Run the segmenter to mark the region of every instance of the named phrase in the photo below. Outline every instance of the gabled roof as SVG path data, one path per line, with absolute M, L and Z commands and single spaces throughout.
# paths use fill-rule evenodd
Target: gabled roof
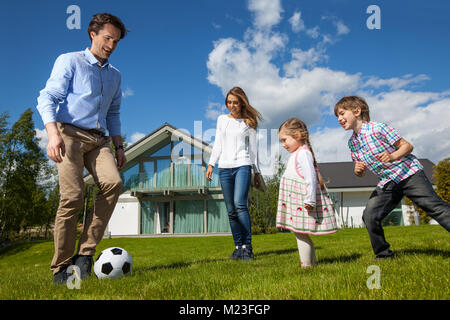
M 166 122 L 161 126 L 146 136 L 141 139 L 125 149 L 125 154 L 127 158 L 127 162 L 130 162 L 144 151 L 164 140 L 170 138 L 174 141 L 179 141 L 177 140 L 181 138 L 185 142 L 192 145 L 197 148 L 206 151 L 207 153 L 211 153 L 212 149 L 210 145 L 175 127 Z
M 129 146 L 125 150 L 125 155 L 127 159 L 127 164 L 123 170 L 128 169 L 134 159 L 141 155 L 144 152 L 166 140 L 178 141 L 181 138 L 184 142 L 192 145 L 198 149 L 210 154 L 213 151 L 210 145 L 175 127 L 166 122 L 146 136 Z M 84 182 L 88 184 L 93 184 L 94 182 L 91 175 L 87 174 L 84 178 Z
M 335 188 L 356 188 L 375 187 L 377 186 L 379 179 L 372 173 L 368 169 L 363 177 L 357 177 L 354 173 L 354 162 L 332 162 L 328 163 L 318 163 L 319 170 L 325 181 L 328 181 L 327 186 L 328 189 Z M 425 173 L 429 180 L 434 184 L 433 169 L 434 164 L 429 159 L 419 159 L 420 163 L 423 165 Z

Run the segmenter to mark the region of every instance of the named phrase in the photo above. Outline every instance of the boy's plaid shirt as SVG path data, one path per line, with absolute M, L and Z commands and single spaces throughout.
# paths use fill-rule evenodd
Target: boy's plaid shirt
M 397 183 L 423 169 L 423 167 L 415 156 L 411 154 L 391 163 L 384 163 L 378 160 L 374 155 L 384 152 L 392 153 L 397 150 L 394 145 L 401 137 L 396 130 L 383 123 L 373 122 L 363 122 L 360 133 L 358 135 L 354 132 L 348 143 L 351 153 L 351 157 L 354 162 L 358 161 L 362 161 L 373 173 L 379 177 L 380 181 L 377 186 L 381 188 L 388 182 L 393 181 Z

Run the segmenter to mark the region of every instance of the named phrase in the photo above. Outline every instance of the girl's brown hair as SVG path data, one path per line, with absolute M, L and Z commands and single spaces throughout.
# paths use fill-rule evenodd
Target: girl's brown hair
M 225 104 L 227 104 L 228 97 L 230 94 L 237 97 L 241 104 L 241 113 L 242 117 L 248 126 L 256 130 L 258 126 L 258 119 L 263 120 L 261 114 L 252 106 L 250 104 L 246 94 L 240 87 L 233 87 L 227 94 L 225 98 Z
M 318 170 L 317 162 L 310 142 L 308 129 L 305 123 L 297 118 L 290 118 L 281 124 L 278 132 L 284 131 L 288 135 L 299 141 L 302 141 L 308 147 L 312 154 L 314 167 L 317 169 L 317 177 L 322 190 L 326 189 L 325 188 L 325 182 L 323 178 Z
M 342 109 L 354 111 L 358 106 L 361 110 L 361 117 L 363 121 L 370 121 L 370 116 L 369 107 L 367 103 L 363 98 L 356 96 L 346 96 L 342 98 L 341 98 L 335 106 L 334 109 L 335 116 L 337 117 L 339 108 L 343 108 Z

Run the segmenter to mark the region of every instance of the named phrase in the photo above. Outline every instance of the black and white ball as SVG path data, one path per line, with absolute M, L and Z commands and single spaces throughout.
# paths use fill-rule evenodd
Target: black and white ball
M 132 268 L 132 261 L 131 257 L 126 250 L 118 247 L 112 247 L 104 250 L 100 253 L 96 260 L 94 264 L 94 272 L 96 276 L 100 279 L 107 278 L 120 278 L 125 275 L 131 274 Z

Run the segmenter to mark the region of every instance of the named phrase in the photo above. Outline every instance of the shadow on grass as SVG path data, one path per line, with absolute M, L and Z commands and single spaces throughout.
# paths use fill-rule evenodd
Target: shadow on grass
M 394 250 L 396 255 L 398 256 L 407 255 L 415 255 L 419 254 L 420 255 L 437 256 L 441 256 L 445 258 L 450 258 L 450 251 L 438 249 L 433 249 L 415 248 L 409 248 L 411 249 L 398 250 Z
M 189 267 L 194 264 L 210 263 L 219 262 L 225 262 L 231 260 L 228 258 L 224 258 L 222 259 L 209 259 L 197 260 L 189 262 L 176 262 L 169 264 L 136 268 L 134 272 L 140 272 L 155 271 L 163 269 L 172 269 L 185 268 Z M 277 250 L 267 251 L 255 254 L 255 259 L 266 255 L 277 254 L 287 254 L 298 251 L 296 249 L 286 249 L 282 250 Z
M 185 268 L 189 267 L 194 264 L 199 264 L 230 261 L 230 258 L 225 258 L 221 259 L 209 259 L 197 260 L 189 262 L 176 262 L 169 264 L 160 265 L 144 267 L 140 267 L 133 270 L 137 273 L 142 273 L 150 271 L 155 271 L 167 269 L 174 269 Z M 345 263 L 360 259 L 359 258 L 363 255 L 361 254 L 355 254 L 357 253 L 351 255 L 320 259 L 319 264 Z M 259 253 L 255 254 L 255 259 L 265 256 L 276 254 L 274 255 L 290 254 L 298 251 L 296 249 L 285 249 L 281 250 L 276 250 L 266 251 Z
M 362 255 L 363 254 L 355 253 L 353 254 L 328 258 L 319 259 L 318 262 L 320 264 L 325 264 L 342 263 L 346 263 L 354 261 L 359 259 Z
M 209 263 L 214 262 L 225 261 L 229 261 L 229 259 L 206 259 L 202 260 L 198 260 L 189 262 L 176 262 L 169 264 L 152 266 L 136 268 L 135 267 L 134 272 L 138 273 L 142 272 L 155 271 L 167 269 L 178 269 L 185 268 L 189 267 L 194 264 Z
M 23 251 L 25 251 L 37 244 L 47 241 L 48 240 L 31 240 L 33 241 L 19 242 L 18 243 L 12 242 L 8 243 L 7 245 L 1 248 L 0 249 L 0 257 L 12 256 Z

